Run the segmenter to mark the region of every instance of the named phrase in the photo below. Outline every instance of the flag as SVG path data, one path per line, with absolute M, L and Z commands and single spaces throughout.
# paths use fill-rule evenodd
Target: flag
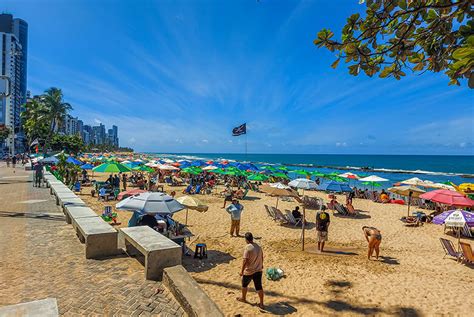
M 34 146 L 39 144 L 39 143 L 38 139 L 36 139 L 30 144 L 30 148 Z
M 232 133 L 233 136 L 239 136 L 245 134 L 246 134 L 246 123 L 243 124 L 237 127 L 233 128 Z

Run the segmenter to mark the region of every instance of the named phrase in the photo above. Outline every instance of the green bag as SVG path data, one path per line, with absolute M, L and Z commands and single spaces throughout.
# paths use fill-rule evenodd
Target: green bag
M 272 268 L 267 268 L 266 272 L 266 276 L 268 280 L 272 280 L 275 281 L 280 279 L 284 274 L 283 270 L 279 269 L 280 268 L 270 267 Z

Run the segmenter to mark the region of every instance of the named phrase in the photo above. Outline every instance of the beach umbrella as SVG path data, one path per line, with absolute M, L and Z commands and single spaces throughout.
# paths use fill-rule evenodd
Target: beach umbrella
M 200 160 L 196 160 L 192 162 L 191 165 L 192 166 L 200 167 L 202 166 L 206 166 L 206 163 L 204 161 Z
M 318 186 L 318 188 L 319 190 L 335 192 L 352 192 L 352 190 L 347 184 L 334 181 L 327 181 L 329 182 L 324 182 Z
M 176 212 L 185 208 L 183 205 L 170 196 L 160 192 L 146 192 L 140 194 L 129 197 L 123 200 L 116 204 L 117 209 L 125 210 L 138 211 L 143 213 L 154 214 L 172 214 Z
M 367 177 L 361 178 L 360 177 L 359 181 L 366 182 L 385 182 L 389 180 L 375 175 L 372 175 Z
M 439 189 L 435 190 L 420 195 L 420 198 L 447 205 L 451 206 L 462 207 L 470 207 L 474 206 L 474 201 L 466 197 L 460 193 L 455 191 Z
M 168 170 L 172 171 L 173 169 L 173 171 L 180 170 L 180 168 L 170 165 L 166 165 L 162 164 L 157 166 L 160 170 Z
M 288 185 L 295 188 L 302 189 L 303 191 L 303 196 L 304 194 L 304 190 L 317 189 L 318 186 L 317 183 L 311 180 L 306 179 L 302 178 L 300 178 L 290 181 Z
M 275 168 L 281 171 L 288 171 L 288 168 L 285 166 L 278 166 Z
M 275 172 L 276 170 L 277 169 L 272 166 L 267 166 L 269 165 L 261 167 L 262 170 L 266 170 L 268 171 Z
M 298 170 L 295 170 L 289 171 L 296 174 L 308 176 L 312 175 L 312 173 L 306 170 L 302 169 Z
M 425 187 L 440 189 L 445 189 L 455 191 L 455 188 L 453 186 L 442 183 L 434 183 L 427 186 Z
M 346 173 L 340 174 L 338 176 L 343 178 L 350 179 L 359 179 L 359 176 L 353 173 L 347 172 Z
M 472 183 L 463 183 L 457 186 L 460 189 L 465 192 L 473 192 L 474 190 L 474 184 Z
M 272 173 L 271 176 L 285 179 L 289 179 L 289 178 L 285 173 L 277 172 L 276 173 Z
M 268 176 L 261 174 L 255 174 L 248 176 L 247 179 L 253 181 L 264 181 L 268 180 Z
M 55 164 L 59 162 L 59 159 L 57 157 L 53 156 L 45 158 L 44 158 L 38 161 L 42 163 Z
M 209 171 L 214 170 L 219 168 L 217 166 L 209 165 L 203 168 L 201 169 L 205 171 Z
M 66 160 L 67 163 L 70 163 L 76 165 L 84 165 L 82 164 L 84 163 L 79 160 L 73 157 L 68 157 Z
M 203 203 L 198 199 L 192 196 L 186 196 L 188 195 L 184 196 L 183 196 L 176 199 L 179 203 L 186 207 L 186 216 L 185 223 L 187 226 L 188 214 L 188 209 L 193 209 L 202 212 L 204 212 L 208 210 L 208 206 Z
M 435 224 L 444 224 L 449 227 L 453 227 L 457 229 L 456 231 L 458 236 L 458 250 L 459 252 L 460 233 L 463 228 L 465 233 L 470 236 L 470 227 L 474 227 L 474 213 L 463 210 L 449 210 L 451 211 L 446 211 L 434 217 L 432 222 Z
M 409 185 L 420 186 L 424 185 L 424 181 L 419 178 L 415 177 L 399 182 L 402 184 Z
M 83 164 L 83 165 L 79 167 L 82 169 L 87 170 L 91 170 L 95 167 L 93 165 L 86 163 L 88 164 Z
M 268 185 L 261 186 L 261 190 L 267 193 L 268 195 L 277 197 L 276 206 L 277 209 L 278 207 L 279 197 L 298 197 L 298 193 L 293 190 L 288 186 L 278 182 Z
M 142 193 L 147 192 L 147 191 L 139 189 L 131 189 L 133 190 L 124 191 L 119 193 L 117 197 L 118 200 L 120 201 L 128 197 Z
M 122 164 L 118 163 L 104 163 L 94 168 L 91 170 L 95 172 L 110 173 L 129 172 L 132 170 L 128 167 Z
M 395 186 L 397 187 L 392 187 L 387 190 L 391 192 L 399 195 L 408 197 L 408 210 L 407 212 L 409 217 L 410 208 L 411 204 L 411 198 L 413 197 L 418 198 L 421 194 L 425 193 L 425 191 L 413 186 Z
M 132 170 L 137 171 L 141 171 L 151 173 L 151 172 L 155 172 L 155 170 L 149 167 L 144 165 L 142 165 L 132 168 Z
M 313 171 L 315 172 L 311 172 L 312 175 L 316 177 L 325 177 L 326 175 L 317 171 Z

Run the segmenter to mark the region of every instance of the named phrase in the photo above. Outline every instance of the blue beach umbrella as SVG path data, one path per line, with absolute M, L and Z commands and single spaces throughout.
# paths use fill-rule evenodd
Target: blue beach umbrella
M 85 164 L 79 167 L 82 169 L 87 170 L 91 170 L 95 167 L 93 165 L 89 164 Z
M 324 182 L 320 185 L 318 187 L 319 191 L 320 190 L 335 192 L 352 192 L 352 190 L 347 184 L 334 181 L 327 181 L 329 182 Z
M 78 160 L 73 157 L 68 157 L 66 161 L 66 162 L 71 163 L 75 165 L 83 165 L 83 162 L 82 162 Z

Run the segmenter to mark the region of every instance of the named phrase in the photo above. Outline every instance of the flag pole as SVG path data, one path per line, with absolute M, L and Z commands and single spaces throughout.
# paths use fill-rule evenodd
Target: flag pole
M 245 160 L 248 161 L 247 156 L 247 133 L 245 133 Z

